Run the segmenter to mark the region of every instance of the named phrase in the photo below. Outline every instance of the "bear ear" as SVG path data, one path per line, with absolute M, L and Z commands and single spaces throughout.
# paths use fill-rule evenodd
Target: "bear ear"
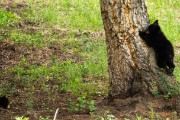
M 157 20 L 152 24 L 158 25 L 158 20 Z

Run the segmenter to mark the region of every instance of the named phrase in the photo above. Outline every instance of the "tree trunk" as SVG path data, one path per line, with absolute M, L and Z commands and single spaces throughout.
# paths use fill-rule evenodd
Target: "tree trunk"
M 106 36 L 106 40 L 108 53 L 108 66 L 110 82 L 110 91 L 109 95 L 117 98 L 126 98 L 140 93 L 143 94 L 151 93 L 158 91 L 160 86 L 158 81 L 161 79 L 161 75 L 160 75 L 155 62 L 154 51 L 149 48 L 146 45 L 143 41 L 139 36 L 139 30 L 145 29 L 150 24 L 149 19 L 147 13 L 147 9 L 144 0 L 101 0 L 101 10 L 104 27 Z
M 102 101 L 99 105 L 105 107 L 109 105 L 109 109 L 115 114 L 125 116 L 128 114 L 131 116 L 130 118 L 134 119 L 133 115 L 137 115 L 139 112 L 141 115 L 148 116 L 149 108 L 159 110 L 159 114 L 166 108 L 171 108 L 170 112 L 177 111 L 177 113 L 180 112 L 180 102 L 179 97 L 175 97 L 176 103 L 173 98 L 168 102 L 161 96 L 157 98 L 152 97 L 152 94 L 159 94 L 165 92 L 166 96 L 170 92 L 175 90 L 174 87 L 178 88 L 177 86 L 178 84 L 176 80 L 172 77 L 167 76 L 164 72 L 159 69 L 156 64 L 155 59 L 154 51 L 145 44 L 139 35 L 139 30 L 143 30 L 147 28 L 150 22 L 147 13 L 147 9 L 144 0 L 101 0 L 101 12 L 106 36 L 106 40 L 108 57 L 108 66 L 110 83 L 110 87 L 109 96 Z M 100 110 L 104 110 L 101 107 Z M 123 117 L 118 119 L 124 119 Z

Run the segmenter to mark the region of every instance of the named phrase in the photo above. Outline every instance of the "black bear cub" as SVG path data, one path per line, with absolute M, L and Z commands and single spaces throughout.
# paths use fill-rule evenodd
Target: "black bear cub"
M 174 62 L 174 51 L 173 47 L 171 43 L 166 37 L 161 30 L 160 26 L 159 25 L 158 20 L 157 20 L 147 28 L 147 30 L 139 32 L 140 37 L 145 41 L 148 46 L 153 48 L 155 52 L 156 61 L 159 68 L 164 68 L 166 70 L 167 74 L 173 75 L 173 73 L 175 66 L 173 62 Z
M 7 109 L 9 104 L 9 102 L 8 98 L 5 96 L 1 97 L 0 98 L 0 107 L 1 107 L 5 109 Z

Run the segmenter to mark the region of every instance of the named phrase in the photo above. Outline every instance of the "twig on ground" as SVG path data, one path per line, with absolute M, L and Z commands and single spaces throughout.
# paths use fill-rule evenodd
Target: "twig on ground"
M 53 120 L 56 120 L 57 115 L 59 110 L 59 108 L 57 108 L 55 113 L 54 118 Z

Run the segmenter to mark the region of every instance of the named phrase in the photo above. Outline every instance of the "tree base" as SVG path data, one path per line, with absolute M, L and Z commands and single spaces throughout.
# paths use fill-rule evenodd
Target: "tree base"
M 173 120 L 177 120 L 180 116 L 179 113 L 180 109 L 179 107 L 180 105 L 179 100 L 180 102 L 179 96 L 174 96 L 170 98 L 166 99 L 165 98 L 164 96 L 153 97 L 150 95 L 145 96 L 137 95 L 139 96 L 135 96 L 124 99 L 110 99 L 109 97 L 105 99 L 100 103 L 96 113 L 102 113 L 104 116 L 104 112 L 107 112 L 108 109 L 109 113 L 115 116 L 116 118 L 121 119 L 127 118 L 130 119 L 135 119 L 138 117 L 147 118 L 156 119 L 160 118 L 164 119 L 169 118 Z

